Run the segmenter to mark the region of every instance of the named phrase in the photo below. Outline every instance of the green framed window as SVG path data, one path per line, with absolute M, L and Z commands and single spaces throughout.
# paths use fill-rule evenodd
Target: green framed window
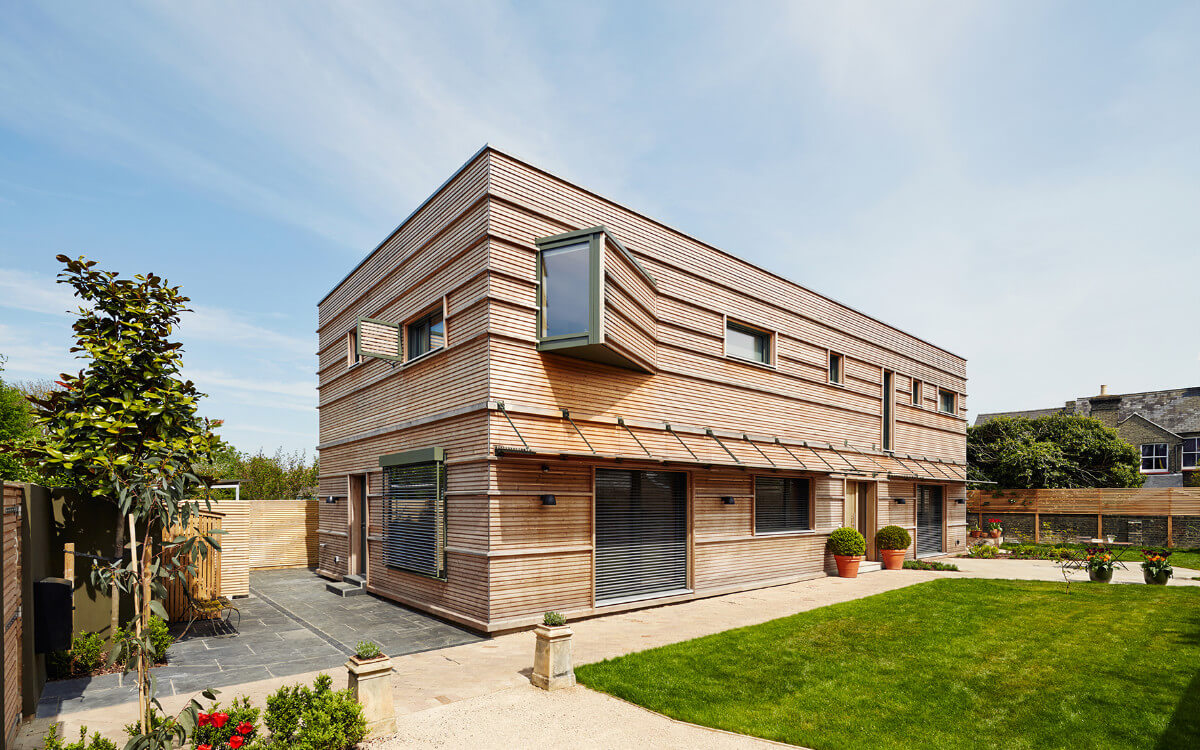
M 382 546 L 384 563 L 389 567 L 444 580 L 447 574 L 446 550 L 447 518 L 445 450 L 435 447 L 382 456 L 379 460 L 383 475 L 382 522 Z
M 603 341 L 603 293 L 602 288 L 603 266 L 603 229 L 597 228 L 564 234 L 538 241 L 537 271 L 538 281 L 538 338 L 545 348 L 560 348 L 599 343 Z
M 444 347 L 445 343 L 445 333 L 443 313 L 440 307 L 406 326 L 406 342 L 408 359 L 414 359 Z

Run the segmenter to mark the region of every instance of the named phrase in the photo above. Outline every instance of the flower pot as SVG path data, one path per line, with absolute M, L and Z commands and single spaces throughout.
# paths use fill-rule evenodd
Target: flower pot
M 980 530 L 970 530 L 969 534 L 971 538 L 979 538 L 981 533 Z
M 1143 569 L 1144 579 L 1146 584 L 1155 585 L 1166 585 L 1171 574 L 1165 570 L 1162 571 L 1156 575 L 1151 574 L 1151 572 Z
M 882 566 L 886 570 L 898 570 L 902 569 L 905 555 L 905 550 L 886 550 L 881 550 Z
M 1111 568 L 1105 569 L 1095 569 L 1089 570 L 1089 578 L 1092 582 L 1109 583 L 1112 578 L 1113 572 Z
M 862 555 L 847 556 L 834 554 L 839 576 L 843 578 L 856 578 L 858 573 L 859 564 L 863 559 Z
M 991 538 L 997 538 L 995 539 L 1001 538 L 1002 534 L 1002 530 L 996 529 L 989 532 Z

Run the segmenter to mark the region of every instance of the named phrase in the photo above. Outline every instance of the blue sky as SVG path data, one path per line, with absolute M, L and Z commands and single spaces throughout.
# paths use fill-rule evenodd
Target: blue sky
M 315 304 L 329 288 L 479 146 L 488 141 L 671 225 L 969 358 L 971 411 L 1046 407 L 1109 385 L 1117 392 L 1200 384 L 1200 77 L 1200 6 L 1193 3 L 947 2 L 563 3 L 5 3 L 0 6 L 0 343 L 9 379 L 44 377 L 75 367 L 67 355 L 71 302 L 53 282 L 56 253 L 84 254 L 126 274 L 153 271 L 184 287 L 197 310 L 182 326 L 187 372 L 208 395 L 204 412 L 226 420 L 225 436 L 242 449 L 313 449 L 316 442 Z

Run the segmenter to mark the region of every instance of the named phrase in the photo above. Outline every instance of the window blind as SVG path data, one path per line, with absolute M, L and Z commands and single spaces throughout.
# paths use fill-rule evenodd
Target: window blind
M 803 530 L 811 529 L 810 514 L 810 497 L 811 483 L 808 478 L 779 478 L 757 477 L 755 483 L 755 533 Z
M 445 463 L 441 461 L 424 462 L 383 467 L 383 517 L 382 522 L 384 563 L 389 566 L 443 579 L 446 573 L 445 549 L 446 535 Z

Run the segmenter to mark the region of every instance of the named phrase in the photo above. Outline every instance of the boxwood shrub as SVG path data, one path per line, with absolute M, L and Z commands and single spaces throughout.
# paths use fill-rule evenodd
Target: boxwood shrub
M 894 525 L 889 525 L 879 529 L 876 535 L 876 544 L 879 549 L 884 550 L 906 550 L 911 544 L 912 540 L 908 531 L 901 527 Z
M 864 555 L 866 550 L 866 544 L 863 535 L 855 529 L 847 527 L 842 527 L 831 533 L 827 545 L 831 553 L 835 555 L 849 556 Z

